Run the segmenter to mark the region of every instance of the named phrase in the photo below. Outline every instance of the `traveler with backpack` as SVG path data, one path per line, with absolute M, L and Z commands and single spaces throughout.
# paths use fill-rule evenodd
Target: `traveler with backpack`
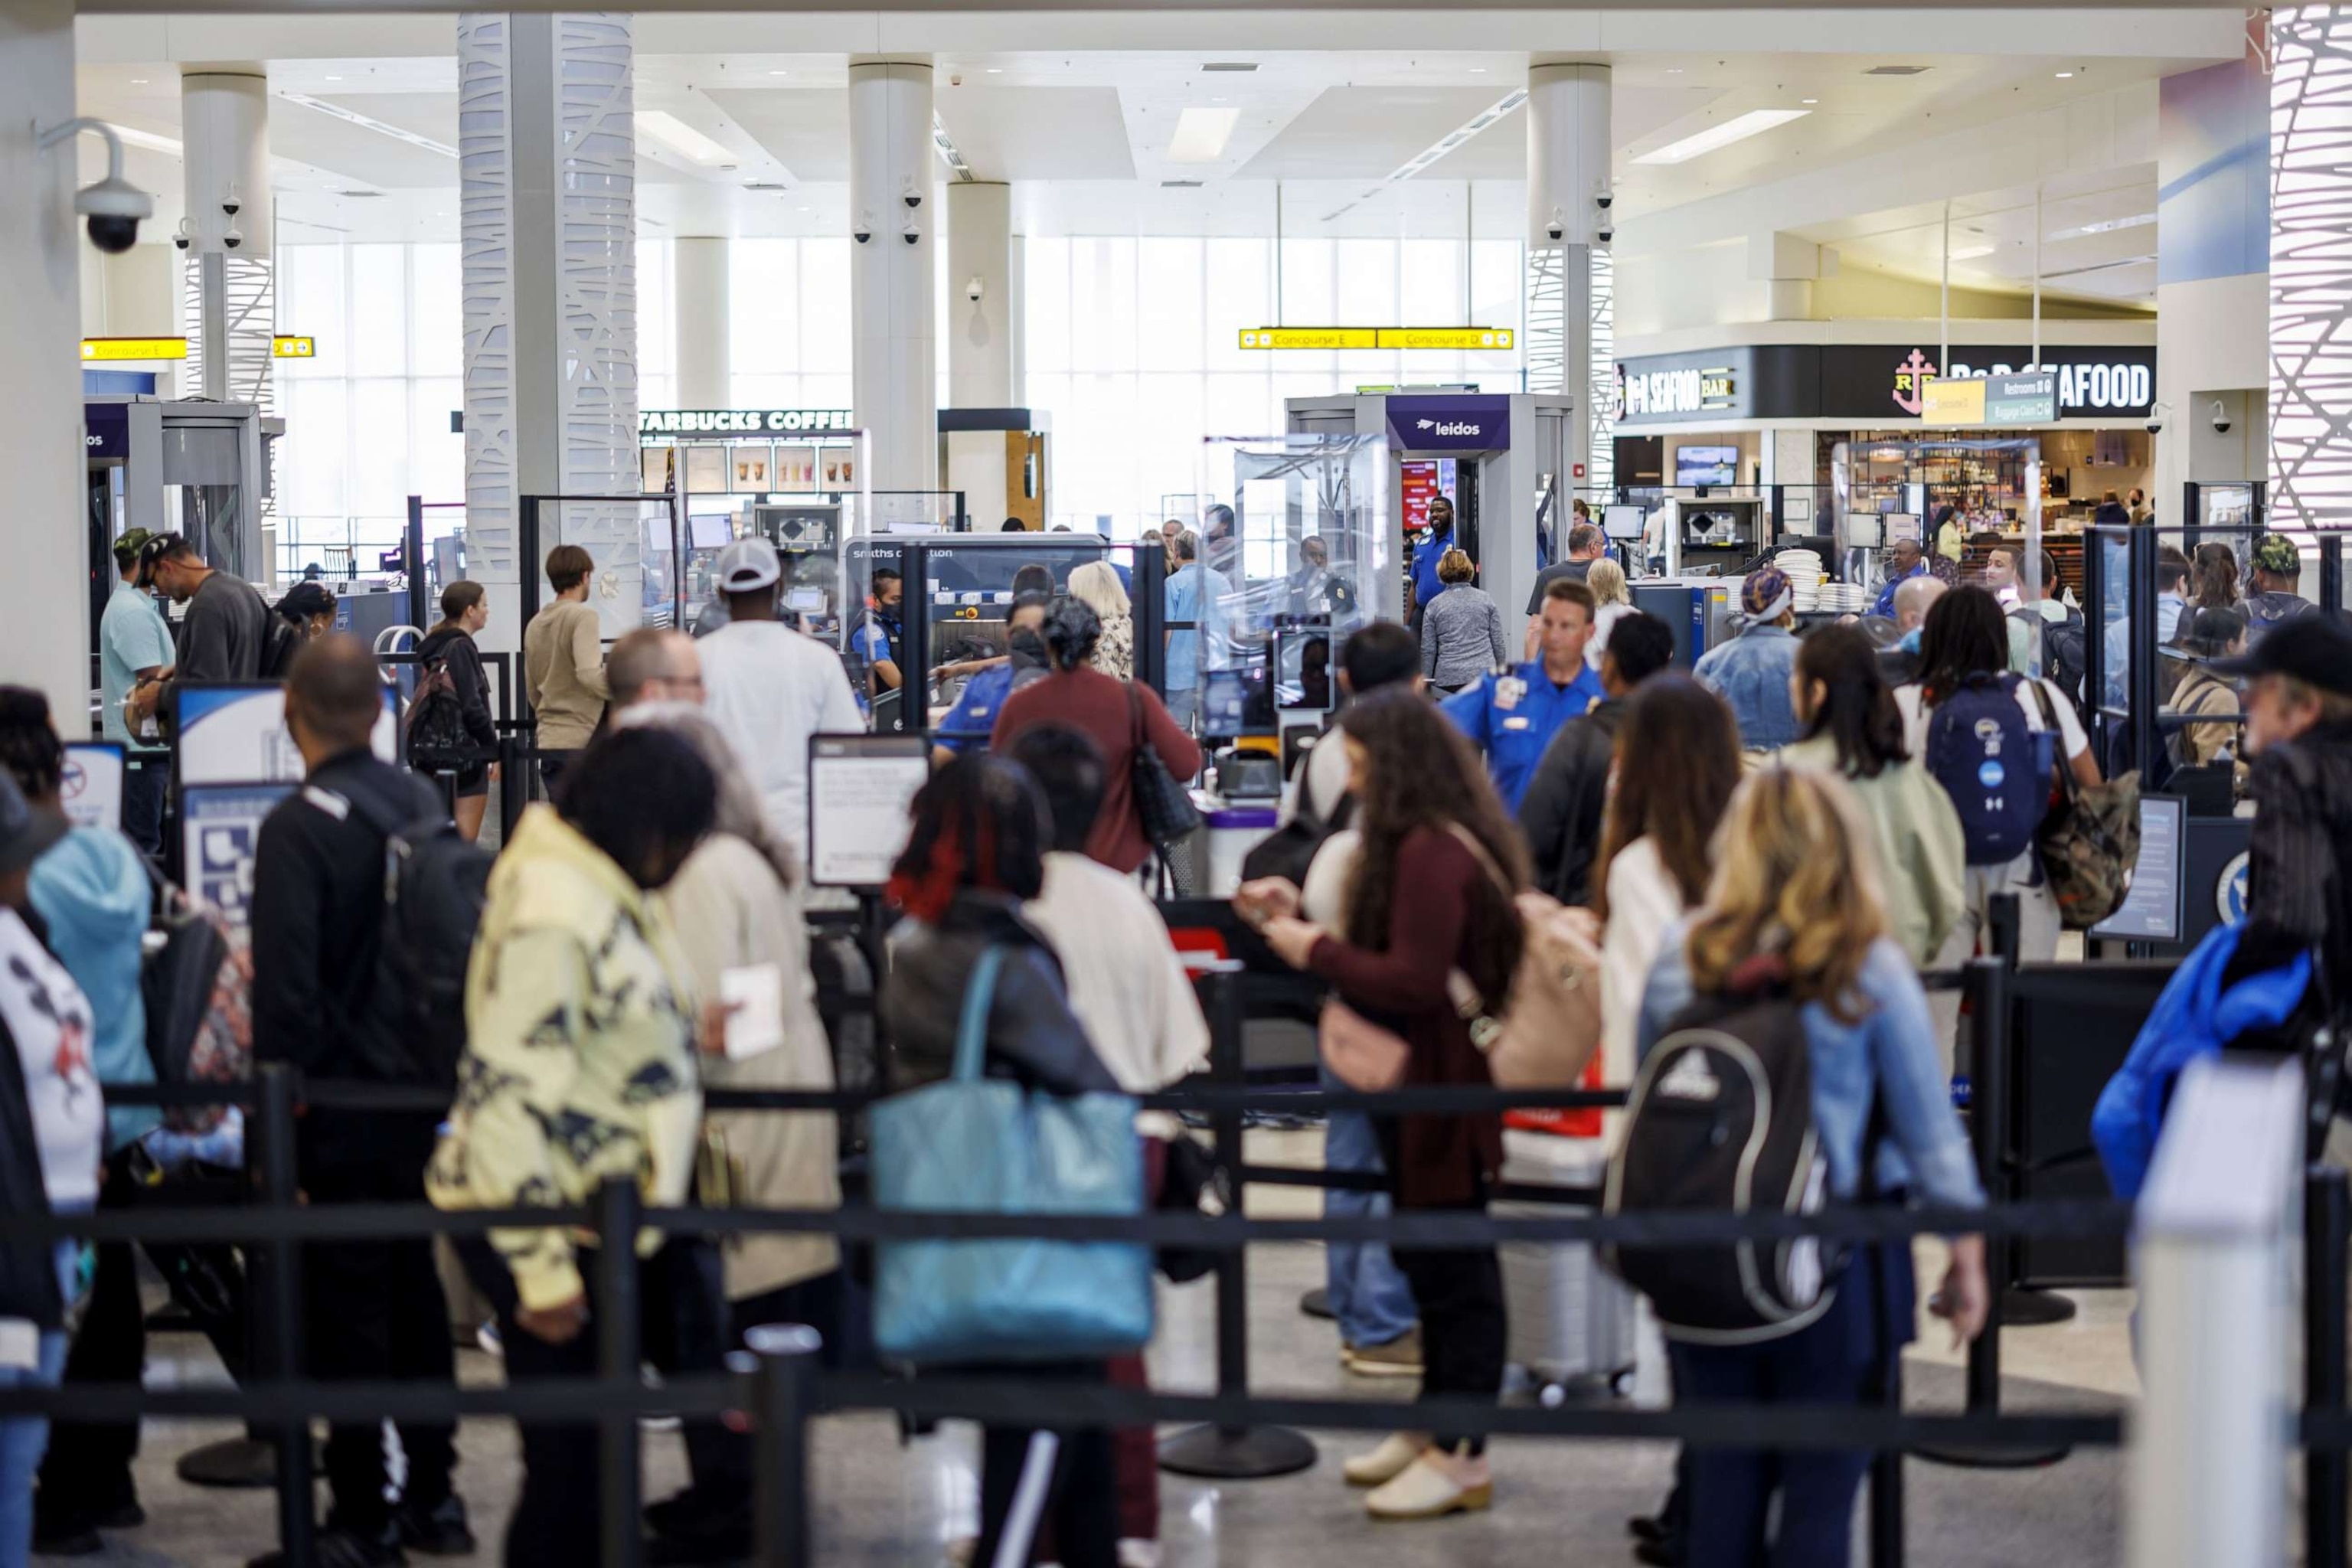
M 273 613 L 297 634 L 294 648 L 323 637 L 333 630 L 339 606 L 336 595 L 321 582 L 305 580 L 289 588 L 273 606 Z M 284 669 L 270 672 L 282 677 Z M 290 668 L 290 656 L 285 661 Z
M 1904 1203 L 1962 1209 L 1984 1204 L 1973 1154 L 1949 1103 L 1922 990 L 1906 955 L 1886 933 L 1876 869 L 1847 785 L 1820 769 L 1767 766 L 1742 784 L 1727 815 L 1724 855 L 1703 906 L 1666 943 L 1640 1010 L 1641 1068 L 1606 1189 L 1609 1213 L 1801 1213 L 1834 1205 Z M 1885 1400 L 1901 1348 L 1915 1336 L 1914 1265 L 1908 1242 L 1844 1249 L 1810 1241 L 1612 1249 L 1618 1269 L 1649 1298 L 1668 1339 L 1678 1402 L 1863 1405 Z M 1686 1452 L 1690 1500 L 1682 1559 L 1691 1568 L 1748 1568 L 1765 1563 L 1837 1568 L 1848 1563 L 1853 1500 L 1869 1458 L 1864 1451 L 1781 1452 L 1709 1447 Z M 1952 1239 L 1950 1265 L 1930 1310 L 1952 1322 L 1956 1348 L 1982 1330 L 1989 1293 L 1980 1236 Z
M 2087 663 L 2085 618 L 2080 607 L 2068 602 L 2054 556 L 2046 550 L 2040 553 L 2040 597 L 2008 611 L 2013 625 L 2023 622 L 2030 631 L 2039 627 L 2041 675 L 2081 710 Z M 2013 656 L 2011 671 L 2021 673 Z
M 2245 606 L 2251 640 L 2259 641 L 2273 626 L 2310 613 L 2315 606 L 2299 594 L 2304 566 L 2300 550 L 2293 539 L 2283 533 L 2264 534 L 2253 551 L 2251 577 L 2254 592 L 2246 596 Z
M 2215 721 L 2182 724 L 2167 737 L 2167 748 L 2175 767 L 2201 767 L 2226 754 L 2241 752 L 2240 727 L 2234 721 L 2242 710 L 2235 683 L 2214 670 L 2213 662 L 2243 655 L 2248 640 L 2245 622 L 2234 612 L 2218 609 L 2197 609 L 2175 646 L 2184 662 L 2167 706 L 2176 712 Z
M 1328 981 L 1336 992 L 1324 1021 L 1327 1050 L 1336 1034 L 1331 1009 L 1402 1047 L 1401 1087 L 1486 1086 L 1492 1079 L 1449 978 L 1459 970 L 1481 998 L 1508 998 L 1525 936 L 1515 897 L 1525 887 L 1524 850 L 1470 743 L 1439 711 L 1410 691 L 1391 689 L 1358 700 L 1342 724 L 1359 799 L 1361 847 L 1342 925 L 1331 930 L 1300 917 L 1296 900 L 1269 893 L 1254 910 L 1266 942 L 1283 961 Z M 1488 1246 L 1397 1253 L 1412 1289 L 1423 1330 L 1423 1398 L 1491 1401 L 1500 1394 L 1506 1352 L 1506 1321 L 1498 1255 Z M 1381 1131 L 1392 1196 L 1398 1209 L 1482 1213 L 1503 1161 L 1501 1116 L 1491 1113 L 1393 1117 Z M 1366 1509 L 1377 1520 L 1423 1520 L 1490 1506 L 1493 1484 L 1480 1432 L 1398 1432 L 1344 1467 L 1349 1483 L 1371 1488 Z
M 635 1181 L 649 1206 L 682 1206 L 693 1188 L 702 1121 L 695 1005 L 688 974 L 653 891 L 667 885 L 704 840 L 715 819 L 716 779 L 690 744 L 677 736 L 632 727 L 605 736 L 578 758 L 555 806 L 529 806 L 493 870 L 466 990 L 467 1037 L 457 1094 L 425 1180 L 429 1200 L 445 1210 L 583 1206 L 608 1178 Z M 501 1229 L 457 1242 L 467 1274 L 496 1309 L 507 1378 L 517 1386 L 589 1374 L 595 1366 L 596 1245 L 561 1226 Z M 503 1548 L 509 1568 L 572 1568 L 599 1554 L 598 1437 L 592 1424 L 519 1423 L 525 1474 Z M 711 1244 L 699 1235 L 673 1235 L 638 1266 L 646 1324 L 697 1331 L 697 1342 L 660 1356 L 664 1371 L 717 1374 L 722 1360 Z
M 489 705 L 487 676 L 476 637 L 488 624 L 490 611 L 482 584 L 462 580 L 451 583 L 441 594 L 442 620 L 420 642 L 416 650 L 423 675 L 409 708 L 408 735 L 411 763 L 421 771 L 450 770 L 456 773 L 454 815 L 461 835 L 470 843 L 478 839 L 488 803 L 488 787 L 496 772 L 497 734 Z
M 287 725 L 306 765 L 305 784 L 267 816 L 258 834 L 252 903 L 254 1049 L 257 1061 L 289 1063 L 310 1078 L 443 1086 L 454 1082 L 455 1046 L 425 1037 L 413 1005 L 427 990 L 404 973 L 403 921 L 427 914 L 409 898 L 387 899 L 388 840 L 421 841 L 423 825 L 447 826 L 438 795 L 420 778 L 374 757 L 370 738 L 382 710 L 381 681 L 368 648 L 346 635 L 310 643 L 297 658 L 287 688 Z M 447 1309 L 426 1237 L 386 1240 L 310 1244 L 303 1248 L 307 1374 L 323 1380 L 455 1382 Z M 401 1562 L 404 1548 L 440 1555 L 474 1550 L 462 1500 L 452 1491 L 453 1424 L 397 1422 L 407 1468 L 398 1504 L 389 1504 L 381 1422 L 351 1422 L 331 1427 L 324 1463 L 332 1505 L 316 1551 L 325 1568 L 362 1568 Z M 310 1204 L 419 1202 L 438 1117 L 430 1112 L 313 1109 L 298 1123 L 297 1161 L 301 1187 Z M 456 932 L 460 954 L 471 930 Z
M 2042 867 L 2036 837 L 2056 790 L 2055 766 L 2068 767 L 2079 787 L 2099 784 L 2102 774 L 2073 704 L 2047 680 L 2030 680 L 2009 673 L 2006 626 L 1997 601 L 1980 588 L 1962 587 L 1937 602 L 1925 624 L 1919 681 L 1896 689 L 1906 752 L 1921 759 L 1949 796 L 1963 828 L 1967 892 L 1960 917 L 1937 960 L 1938 968 L 1966 963 L 1985 932 L 1993 899 L 2013 893 L 2019 900 L 2021 961 L 2044 963 L 2054 958 L 2062 922 L 2058 904 Z M 1958 994 L 1938 992 L 1937 1011 L 1947 1037 L 1957 1021 Z
M 1778 754 L 1781 763 L 1819 767 L 1846 780 L 1870 828 L 1891 934 L 1916 966 L 1931 964 L 1958 920 L 1965 897 L 1965 847 L 1959 822 L 1947 792 L 1903 744 L 1903 719 L 1867 637 L 1849 626 L 1821 626 L 1801 643 L 1790 692 L 1805 736 Z
M 1615 630 L 1626 639 L 1604 650 L 1599 667 L 1606 699 L 1590 712 L 1567 723 L 1547 749 L 1522 803 L 1519 820 L 1530 851 L 1533 886 L 1566 905 L 1583 906 L 1591 893 L 1591 873 L 1601 849 L 1601 832 L 1615 768 L 1615 741 L 1635 689 L 1671 664 L 1674 649 L 1673 633 L 1660 618 L 1632 611 L 1620 618 Z

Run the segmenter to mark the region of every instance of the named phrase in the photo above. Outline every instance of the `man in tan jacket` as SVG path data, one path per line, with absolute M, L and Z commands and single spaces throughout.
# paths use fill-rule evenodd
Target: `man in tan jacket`
M 537 747 L 549 752 L 572 752 L 584 749 L 596 731 L 610 693 L 604 662 L 599 616 L 586 602 L 595 564 L 584 547 L 564 543 L 549 552 L 544 573 L 557 596 L 532 617 L 524 633 L 523 645 L 526 696 L 538 722 Z M 568 760 L 546 758 L 540 764 L 542 783 L 551 793 Z

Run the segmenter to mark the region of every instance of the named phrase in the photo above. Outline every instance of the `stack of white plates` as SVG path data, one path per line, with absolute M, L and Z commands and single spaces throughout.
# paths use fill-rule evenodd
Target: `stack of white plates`
M 1862 614 L 1869 608 L 1869 601 L 1864 589 L 1859 584 L 1834 583 L 1822 584 L 1819 592 L 1817 607 L 1822 612 L 1835 614 Z
M 1800 614 L 1811 613 L 1819 608 L 1819 597 L 1824 574 L 1821 557 L 1816 551 L 1794 548 L 1778 552 L 1773 563 L 1790 581 L 1792 592 L 1792 608 Z

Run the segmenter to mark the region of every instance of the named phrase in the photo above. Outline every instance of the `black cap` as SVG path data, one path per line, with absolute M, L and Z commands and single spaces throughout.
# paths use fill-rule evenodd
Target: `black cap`
M 2323 614 L 2307 613 L 2276 624 L 2260 637 L 2245 656 L 2214 662 L 2209 667 L 2218 673 L 2231 676 L 2283 675 L 2298 679 L 2318 689 L 2352 697 L 2352 634 Z

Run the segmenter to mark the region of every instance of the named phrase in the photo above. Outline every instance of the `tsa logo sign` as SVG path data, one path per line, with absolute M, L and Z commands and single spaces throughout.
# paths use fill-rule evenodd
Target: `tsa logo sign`
M 2250 853 L 2241 853 L 2229 861 L 2217 879 L 2215 898 L 2218 916 L 2225 923 L 2233 925 L 2241 923 L 2246 919 L 2249 898 L 2250 870 Z

